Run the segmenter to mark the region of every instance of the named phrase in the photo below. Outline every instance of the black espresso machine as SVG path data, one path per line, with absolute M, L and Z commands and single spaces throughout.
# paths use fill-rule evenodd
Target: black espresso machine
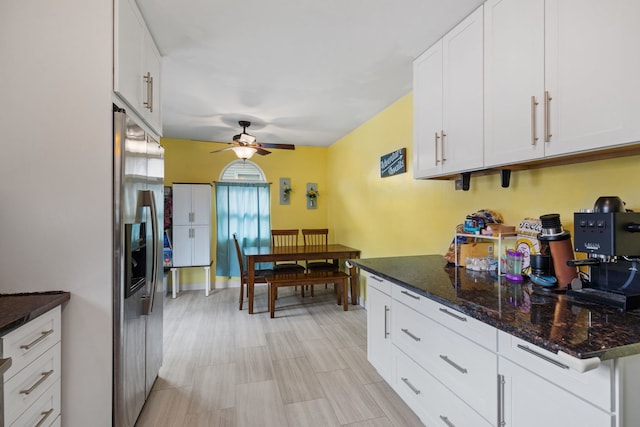
M 590 254 L 588 259 L 571 261 L 572 265 L 589 266 L 588 280 L 574 281 L 567 293 L 575 298 L 608 305 L 623 310 L 632 310 L 640 307 L 640 246 L 640 212 L 625 211 L 621 200 L 616 197 L 600 197 L 596 203 L 592 212 L 580 212 L 574 214 L 574 251 Z

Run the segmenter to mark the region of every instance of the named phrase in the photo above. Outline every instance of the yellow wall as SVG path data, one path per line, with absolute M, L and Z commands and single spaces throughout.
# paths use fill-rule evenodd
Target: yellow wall
M 362 258 L 419 254 L 444 254 L 450 244 L 456 225 L 462 222 L 466 215 L 485 207 L 500 212 L 508 224 L 517 225 L 524 217 L 536 217 L 549 213 L 559 213 L 564 227 L 573 233 L 573 212 L 583 208 L 591 208 L 598 196 L 618 195 L 627 202 L 627 208 L 640 210 L 640 191 L 637 184 L 640 171 L 640 157 L 636 156 L 564 166 L 512 172 L 510 188 L 501 188 L 499 175 L 472 177 L 470 192 L 454 191 L 454 181 L 414 180 L 412 176 L 412 95 L 409 94 L 331 146 L 328 157 L 330 197 L 329 227 L 335 231 L 338 242 L 362 249 Z M 379 168 L 380 156 L 403 147 L 407 147 L 408 173 L 380 179 Z
M 307 147 L 296 147 L 294 151 L 273 149 L 271 155 L 263 156 L 255 155 L 252 159 L 264 172 L 268 181 L 272 183 L 271 190 L 271 228 L 327 228 L 329 196 L 331 192 L 327 184 L 327 148 Z M 209 153 L 214 150 L 226 147 L 226 144 L 169 139 L 162 139 L 161 143 L 165 149 L 165 186 L 170 186 L 173 182 L 208 183 L 219 180 L 222 170 L 231 162 L 238 159 L 232 151 L 213 154 Z M 279 179 L 282 177 L 290 178 L 293 190 L 290 194 L 290 205 L 279 205 Z M 306 186 L 308 182 L 317 183 L 319 192 L 318 209 L 306 209 Z M 181 283 L 204 283 L 202 269 L 181 269 Z M 215 188 L 212 188 L 212 257 L 215 261 L 216 246 L 215 207 Z M 212 268 L 212 275 L 215 275 L 215 268 Z
M 412 94 L 400 99 L 366 123 L 327 148 L 297 147 L 295 151 L 277 151 L 266 157 L 254 156 L 256 163 L 262 168 L 272 185 L 272 227 L 280 228 L 330 227 L 330 240 L 360 249 L 363 257 L 375 257 L 420 254 L 443 254 L 447 251 L 456 225 L 462 222 L 467 214 L 486 208 L 498 211 L 508 224 L 517 225 L 524 217 L 536 217 L 549 213 L 559 213 L 565 229 L 573 232 L 573 212 L 583 208 L 590 208 L 600 195 L 621 196 L 629 209 L 640 210 L 640 192 L 637 188 L 637 178 L 640 172 L 640 156 L 513 172 L 509 189 L 500 187 L 499 175 L 472 177 L 470 192 L 454 191 L 454 181 L 414 180 L 412 162 Z M 233 153 L 209 154 L 212 150 L 225 147 L 221 144 L 162 139 L 165 150 L 165 185 L 175 182 L 211 182 L 218 179 L 222 168 L 234 159 Z M 380 179 L 379 166 L 380 156 L 403 147 L 407 149 L 408 173 Z M 318 210 L 307 210 L 304 195 L 307 182 L 318 182 L 320 194 Z M 291 205 L 279 205 L 278 182 L 280 177 L 292 178 Z M 201 272 L 182 280 L 202 283 Z M 212 253 L 215 254 L 215 228 Z

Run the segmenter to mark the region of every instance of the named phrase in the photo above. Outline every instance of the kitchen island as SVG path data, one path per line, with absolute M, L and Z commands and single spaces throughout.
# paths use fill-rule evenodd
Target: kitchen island
M 539 289 L 528 282 L 512 283 L 492 273 L 471 271 L 448 265 L 441 255 L 425 255 L 351 260 L 360 269 L 365 280 L 368 329 L 368 358 L 384 378 L 427 425 L 484 426 L 560 426 L 569 425 L 618 427 L 640 425 L 640 410 L 634 401 L 640 390 L 640 311 L 621 312 L 604 306 L 574 300 L 561 293 Z M 533 415 L 532 408 L 545 408 Z

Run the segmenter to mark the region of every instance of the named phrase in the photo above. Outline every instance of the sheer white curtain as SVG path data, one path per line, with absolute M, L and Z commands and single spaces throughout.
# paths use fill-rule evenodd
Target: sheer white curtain
M 260 183 L 216 182 L 216 211 L 217 233 L 216 268 L 216 276 L 239 276 L 239 269 L 232 235 L 236 232 L 241 247 L 258 246 L 270 246 L 270 183 Z

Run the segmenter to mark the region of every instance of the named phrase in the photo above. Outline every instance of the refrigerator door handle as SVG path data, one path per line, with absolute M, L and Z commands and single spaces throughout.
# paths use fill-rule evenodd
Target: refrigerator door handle
M 151 190 L 146 190 L 142 192 L 143 198 L 142 206 L 150 208 L 152 231 L 152 250 L 153 258 L 151 278 L 152 285 L 151 288 L 150 295 L 144 300 L 143 315 L 149 315 L 153 310 L 155 296 L 157 283 L 158 267 L 158 224 L 157 213 L 154 194 Z

